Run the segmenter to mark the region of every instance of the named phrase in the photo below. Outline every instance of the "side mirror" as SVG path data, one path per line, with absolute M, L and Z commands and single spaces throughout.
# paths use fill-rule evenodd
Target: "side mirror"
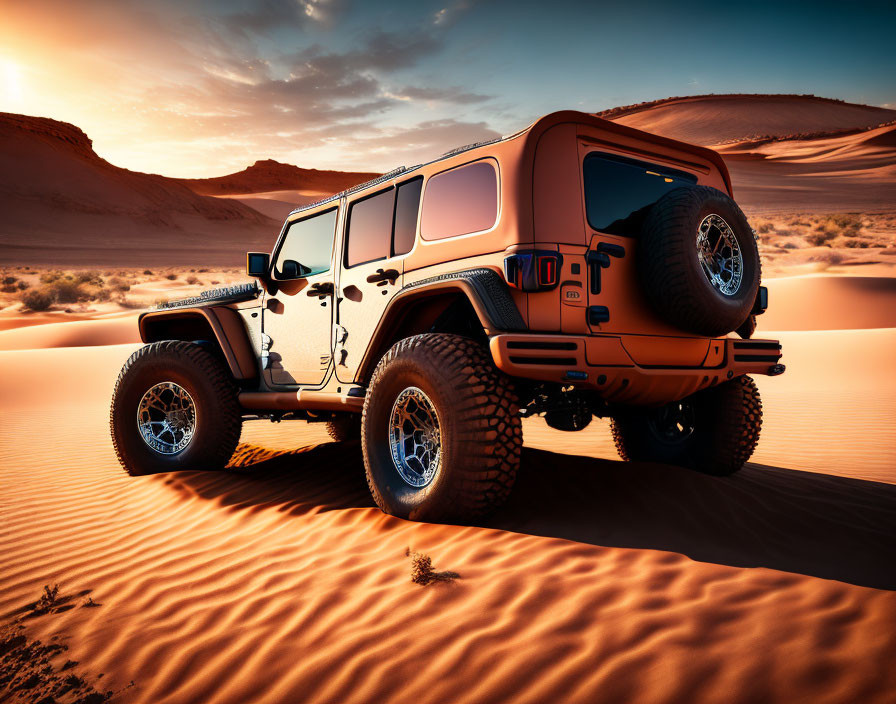
M 291 280 L 300 278 L 307 275 L 311 272 L 311 269 L 294 260 L 287 259 L 283 261 L 281 271 L 277 272 L 277 278 L 281 280 Z
M 262 278 L 267 276 L 270 265 L 270 258 L 268 253 L 252 252 L 248 252 L 246 262 L 246 271 L 249 276 L 257 278 Z

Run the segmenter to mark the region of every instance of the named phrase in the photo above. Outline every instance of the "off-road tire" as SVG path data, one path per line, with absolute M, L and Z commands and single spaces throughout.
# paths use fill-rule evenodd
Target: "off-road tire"
M 385 513 L 413 520 L 436 522 L 468 522 L 491 512 L 503 503 L 511 491 L 518 470 L 522 443 L 522 429 L 517 396 L 508 379 L 495 368 L 487 352 L 472 339 L 450 334 L 423 334 L 399 341 L 382 358 L 374 371 L 365 400 L 362 418 L 362 447 L 368 484 L 375 502 Z M 439 420 L 441 444 L 441 464 L 428 487 L 415 488 L 402 478 L 392 458 L 389 439 L 389 427 L 394 402 L 409 386 L 421 389 L 433 403 Z
M 749 460 L 758 442 L 762 421 L 762 406 L 758 389 L 750 376 L 742 376 L 698 393 L 688 399 L 694 403 L 696 422 L 693 434 L 680 443 L 668 443 L 659 438 L 651 428 L 649 418 L 656 409 L 633 409 L 612 419 L 611 428 L 614 441 L 620 457 L 628 461 L 654 462 L 681 466 L 714 476 L 726 476 L 735 473 Z
M 734 331 L 743 339 L 750 339 L 756 331 L 757 325 L 757 315 L 751 315 Z
M 335 442 L 344 443 L 360 441 L 361 433 L 361 414 L 357 413 L 340 413 L 326 423 L 326 429 L 328 434 Z
M 121 464 L 130 474 L 138 475 L 186 469 L 209 470 L 222 469 L 233 455 L 240 438 L 242 421 L 236 386 L 224 363 L 195 343 L 182 341 L 162 341 L 146 345 L 132 354 L 123 367 L 115 384 L 110 415 L 110 427 L 114 449 Z M 176 454 L 162 454 L 149 447 L 141 436 L 137 426 L 137 410 L 141 399 L 148 389 L 164 380 L 174 382 L 188 391 L 196 407 L 196 429 L 188 445 Z
M 699 335 L 713 337 L 723 335 L 737 329 L 748 317 L 756 298 L 761 275 L 761 265 L 756 241 L 745 215 L 729 196 L 711 187 L 695 186 L 674 189 L 661 198 L 651 209 L 644 222 L 638 247 L 638 269 L 643 290 L 649 303 L 660 317 L 682 330 Z M 743 259 L 742 279 L 738 290 L 729 297 L 712 286 L 702 269 L 697 254 L 697 230 L 704 217 L 713 213 L 722 217 L 732 229 Z

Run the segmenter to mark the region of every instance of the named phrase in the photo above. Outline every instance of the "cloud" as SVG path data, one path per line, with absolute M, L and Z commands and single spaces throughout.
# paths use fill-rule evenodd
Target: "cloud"
M 418 100 L 430 102 L 444 102 L 462 105 L 469 105 L 484 102 L 490 100 L 490 96 L 466 91 L 458 87 L 433 87 L 407 86 L 390 94 L 400 100 Z

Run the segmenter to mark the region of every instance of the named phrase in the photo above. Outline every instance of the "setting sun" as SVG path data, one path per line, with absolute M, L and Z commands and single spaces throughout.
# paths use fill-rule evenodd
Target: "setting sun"
M 11 106 L 19 106 L 23 101 L 21 70 L 17 63 L 7 60 L 2 60 L 3 92 L 4 103 Z

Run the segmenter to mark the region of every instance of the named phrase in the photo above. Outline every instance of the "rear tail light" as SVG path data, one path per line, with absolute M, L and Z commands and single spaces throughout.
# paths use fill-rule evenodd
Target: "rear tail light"
M 548 290 L 556 287 L 559 283 L 562 264 L 562 255 L 555 251 L 529 250 L 518 252 L 505 258 L 504 263 L 505 278 L 509 286 L 524 291 L 531 291 Z

